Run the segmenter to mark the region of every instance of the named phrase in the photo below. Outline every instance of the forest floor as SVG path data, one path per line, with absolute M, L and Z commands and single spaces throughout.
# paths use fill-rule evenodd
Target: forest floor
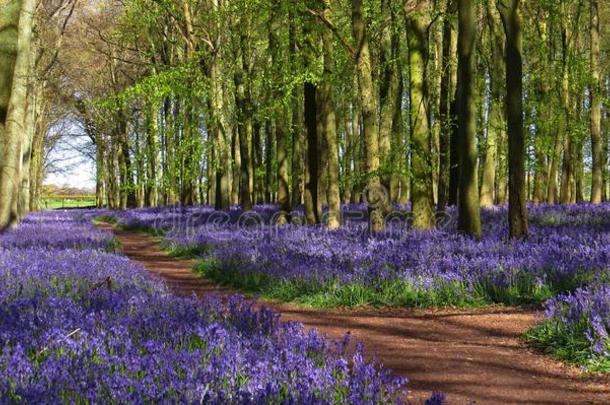
M 472 401 L 478 404 L 610 404 L 610 376 L 591 375 L 542 355 L 527 347 L 519 338 L 536 320 L 537 313 L 533 310 L 499 306 L 471 309 L 410 309 L 393 307 L 385 308 L 350 308 L 330 310 L 311 309 L 295 305 L 259 302 L 278 311 L 282 320 L 302 322 L 306 328 L 315 328 L 328 337 L 338 339 L 350 332 L 354 339 L 363 343 L 366 351 L 398 375 L 409 378 L 409 400 L 417 405 L 434 390 L 446 393 L 449 404 L 466 404 Z M 160 239 L 146 234 L 118 229 L 109 224 L 98 225 L 114 232 L 126 256 L 141 264 L 150 272 L 161 276 L 176 294 L 202 297 L 213 294 L 228 295 L 235 292 L 220 288 L 191 271 L 195 261 L 172 258 L 159 247 Z

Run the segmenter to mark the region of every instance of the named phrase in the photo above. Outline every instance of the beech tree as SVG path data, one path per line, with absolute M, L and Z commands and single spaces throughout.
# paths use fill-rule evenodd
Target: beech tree
M 261 203 L 276 203 L 281 209 L 278 223 L 297 221 L 301 204 L 307 224 L 339 228 L 344 220 L 341 203 L 366 203 L 370 232 L 380 232 L 393 203 L 410 204 L 414 228 L 429 229 L 435 227 L 435 210 L 453 212 L 446 206 L 457 205 L 459 231 L 480 238 L 480 207 L 509 203 L 511 237 L 527 236 L 527 201 L 571 204 L 586 200 L 597 203 L 608 198 L 608 53 L 608 5 L 597 0 L 564 0 L 553 2 L 476 1 L 381 0 L 283 2 L 276 0 L 139 0 L 88 2 L 36 0 L 29 35 L 20 15 L 28 2 L 2 0 L 0 19 L 0 111 L 2 228 L 11 225 L 39 201 L 53 125 L 59 121 L 78 125 L 88 144 L 83 153 L 95 160 L 97 205 L 116 209 L 141 206 L 207 204 L 223 211 L 235 205 L 246 211 Z M 521 26 L 520 16 L 533 23 Z
M 458 205 L 459 214 L 458 221 L 458 230 L 477 238 L 481 236 L 480 211 L 478 189 L 477 162 L 476 127 L 474 96 L 474 66 L 476 31 L 473 2 L 469 0 L 458 0 L 458 88 L 456 100 L 458 105 L 459 176 L 460 174 Z
M 528 224 L 525 187 L 525 141 L 523 123 L 522 42 L 521 20 L 519 13 L 520 0 L 512 0 L 508 2 L 498 1 L 497 6 L 501 16 L 506 37 L 506 86 L 507 90 L 506 105 L 508 119 L 509 165 L 509 233 L 511 238 L 520 239 L 526 237 L 528 233 Z

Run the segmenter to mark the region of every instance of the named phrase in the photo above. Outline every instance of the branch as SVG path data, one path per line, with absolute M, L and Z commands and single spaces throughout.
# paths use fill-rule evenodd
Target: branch
M 330 21 L 322 14 L 311 9 L 308 8 L 304 10 L 306 12 L 315 17 L 316 17 L 329 28 L 341 43 L 351 55 L 355 60 L 357 53 L 354 48 L 340 33 L 334 24 Z
M 79 0 L 73 0 L 70 10 L 63 23 L 58 37 L 55 44 L 55 50 L 52 58 L 43 71 L 42 76 L 44 78 L 55 64 L 57 60 L 59 52 L 63 39 L 68 23 L 72 16 L 74 12 L 76 6 Z

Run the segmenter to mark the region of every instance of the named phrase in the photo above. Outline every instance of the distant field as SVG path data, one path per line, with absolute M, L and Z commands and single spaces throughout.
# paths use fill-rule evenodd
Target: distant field
M 95 206 L 95 196 L 76 196 L 74 197 L 53 197 L 43 198 L 40 205 L 41 209 L 47 209 L 70 208 L 79 208 L 90 207 Z

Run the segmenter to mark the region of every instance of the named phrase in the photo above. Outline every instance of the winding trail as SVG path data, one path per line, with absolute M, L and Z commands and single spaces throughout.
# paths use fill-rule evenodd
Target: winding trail
M 532 351 L 519 340 L 519 336 L 535 322 L 535 313 L 524 309 L 507 307 L 493 307 L 463 310 L 446 309 L 438 310 L 418 310 L 398 308 L 368 308 L 325 310 L 310 309 L 292 305 L 263 302 L 281 313 L 282 320 L 302 322 L 307 328 L 315 328 L 331 338 L 339 338 L 349 331 L 355 339 L 364 343 L 367 353 L 372 353 L 397 375 L 408 377 L 410 393 L 408 399 L 417 404 L 433 390 L 447 393 L 449 404 L 465 404 L 473 401 L 477 404 L 610 404 L 610 376 L 591 376 Z M 191 271 L 195 261 L 171 258 L 159 248 L 159 239 L 149 235 L 116 229 L 109 224 L 99 224 L 100 227 L 113 231 L 120 242 L 125 255 L 144 266 L 150 272 L 161 276 L 176 294 L 204 296 L 212 294 L 229 295 L 231 291 L 219 288 Z

